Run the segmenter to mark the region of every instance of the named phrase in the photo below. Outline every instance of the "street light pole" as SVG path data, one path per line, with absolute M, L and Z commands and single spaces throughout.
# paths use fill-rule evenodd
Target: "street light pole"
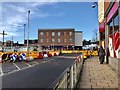
M 7 35 L 4 30 L 3 33 L 0 33 L 1 34 L 3 35 L 3 39 L 2 50 L 4 53 L 4 35 Z
M 29 53 L 29 17 L 30 11 L 28 11 L 28 32 L 27 45 L 27 53 Z M 29 54 L 28 55 L 29 57 Z
M 13 37 L 12 35 L 11 46 L 11 50 L 13 47 Z
M 25 28 L 26 24 L 24 24 L 24 46 L 25 44 Z

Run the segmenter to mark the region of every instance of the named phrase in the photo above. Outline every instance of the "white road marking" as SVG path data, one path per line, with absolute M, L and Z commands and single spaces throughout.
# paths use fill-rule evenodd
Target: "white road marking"
M 1 67 L 0 73 L 1 71 L 1 75 L 4 75 L 2 68 Z
M 40 63 L 33 61 L 33 63 L 38 64 Z
M 36 64 L 33 65 L 30 65 L 31 64 L 25 63 L 26 65 L 29 65 L 27 67 L 20 69 L 15 63 L 13 63 L 17 68 L 17 69 L 7 73 L 5 73 L 3 75 L 7 75 L 18 71 L 20 71 L 34 66 L 38 64 L 42 64 L 42 63 L 50 62 L 50 61 L 53 61 L 54 59 L 50 59 L 50 60 L 44 61 L 42 63 L 37 63 L 37 62 L 33 61 L 33 63 L 36 63 Z M 2 76 L 2 72 L 0 76 Z M 3 72 L 3 71 L 2 71 Z
M 17 64 L 13 63 L 18 70 L 20 70 L 20 68 Z
M 48 61 L 43 61 L 43 63 L 46 63 Z
M 31 65 L 27 63 L 24 64 L 29 65 L 27 66 L 31 67 Z

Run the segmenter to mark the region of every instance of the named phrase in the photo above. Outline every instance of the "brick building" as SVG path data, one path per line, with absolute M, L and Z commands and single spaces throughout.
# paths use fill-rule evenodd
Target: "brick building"
M 82 47 L 82 31 L 75 31 L 74 29 L 70 28 L 70 29 L 68 28 L 66 29 L 39 29 L 38 32 L 38 45 L 42 46 L 43 49 L 58 49 L 56 50 L 65 49 L 72 49 L 70 50 L 75 49 L 81 49 Z

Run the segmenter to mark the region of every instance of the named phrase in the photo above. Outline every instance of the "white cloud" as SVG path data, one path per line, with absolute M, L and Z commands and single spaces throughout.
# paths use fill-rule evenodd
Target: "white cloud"
M 9 34 L 5 37 L 17 36 L 20 35 L 18 30 L 19 30 L 20 27 L 17 27 L 24 24 L 25 23 L 27 23 L 28 10 L 32 11 L 30 12 L 31 18 L 32 19 L 36 17 L 45 17 L 49 16 L 49 13 L 41 11 L 38 8 L 40 7 L 47 4 L 52 4 L 52 2 L 31 2 L 33 3 L 27 2 L 4 2 L 4 4 L 3 2 L 1 6 L 0 4 L 0 10 L 2 14 L 2 15 L 0 19 L 0 26 L 3 26 L 1 27 L 0 28 L 0 33 L 4 32 L 3 31 L 3 30 L 7 33 Z M 0 41 L 2 41 L 2 35 L 0 35 Z

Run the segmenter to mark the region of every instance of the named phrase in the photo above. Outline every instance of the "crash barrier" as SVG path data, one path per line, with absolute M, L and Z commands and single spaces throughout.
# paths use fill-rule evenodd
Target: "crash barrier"
M 49 52 L 45 51 L 41 52 L 33 51 L 28 53 L 26 52 L 12 52 L 14 53 L 8 52 L 3 52 L 5 53 L 0 52 L 0 62 L 6 62 L 8 60 L 16 62 L 15 61 L 17 60 L 22 61 L 27 61 L 25 62 L 30 61 L 31 61 L 35 59 L 42 59 L 48 57 L 56 56 L 60 54 L 59 53 L 58 51 L 54 52 Z M 52 56 L 52 54 L 53 54 L 53 55 Z
M 82 69 L 83 61 L 83 56 L 81 55 L 79 56 L 78 56 L 74 62 L 71 66 L 72 67 L 67 68 L 55 81 L 47 88 L 52 88 L 53 90 L 66 89 L 72 89 L 76 87 L 79 79 L 80 73 Z
M 56 56 L 60 54 L 60 52 L 63 53 L 83 53 L 83 58 L 85 59 L 92 56 L 98 56 L 98 51 L 86 50 L 64 50 L 60 51 L 41 51 L 43 52 L 32 51 L 28 53 L 26 52 L 12 52 L 14 53 L 9 52 L 3 52 L 5 53 L 0 52 L 0 60 L 4 59 L 4 61 L 8 60 L 12 57 L 10 57 L 12 53 L 13 54 L 13 53 L 18 54 L 16 55 L 18 56 L 14 55 L 13 56 L 13 60 L 17 59 L 24 60 L 26 59 L 26 61 L 31 61 L 35 59 L 40 59 L 49 57 Z M 19 55 L 21 55 L 21 53 L 24 54 L 26 54 L 26 58 Z M 20 56 L 22 58 L 19 58 Z
M 62 53 L 83 53 L 83 55 L 84 59 L 85 59 L 92 56 L 98 56 L 98 51 L 88 50 L 62 50 Z
M 26 53 L 18 53 L 14 52 L 16 53 L 4 52 L 6 53 L 2 53 L 1 60 L 0 62 L 6 62 L 8 60 L 12 61 L 21 60 L 19 61 L 23 60 L 26 60 Z

